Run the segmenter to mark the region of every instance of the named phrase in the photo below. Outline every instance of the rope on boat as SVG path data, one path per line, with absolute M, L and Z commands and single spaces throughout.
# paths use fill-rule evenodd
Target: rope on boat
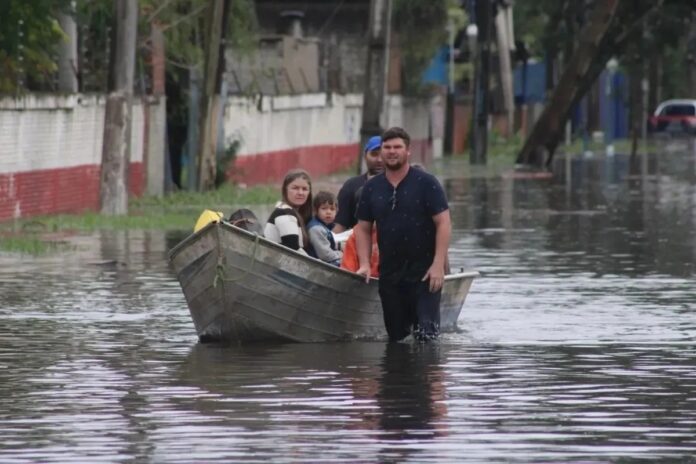
M 223 262 L 223 254 L 219 254 L 213 285 L 216 289 L 219 282 L 235 282 L 240 281 L 247 277 L 254 267 L 256 260 L 256 256 L 260 239 L 260 237 L 257 233 L 255 236 L 254 243 L 250 260 L 250 264 L 246 270 L 238 277 L 230 278 L 226 277 L 225 265 Z

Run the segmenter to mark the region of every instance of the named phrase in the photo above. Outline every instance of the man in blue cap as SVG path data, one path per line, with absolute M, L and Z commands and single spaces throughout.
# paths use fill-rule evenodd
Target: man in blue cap
M 335 233 L 340 233 L 353 227 L 357 221 L 355 213 L 357 208 L 357 193 L 367 180 L 384 171 L 384 166 L 380 154 L 381 145 L 382 141 L 380 136 L 373 136 L 368 140 L 363 149 L 367 171 L 366 173 L 350 178 L 346 181 L 341 188 L 338 194 L 338 211 L 335 220 L 335 227 L 331 230 Z

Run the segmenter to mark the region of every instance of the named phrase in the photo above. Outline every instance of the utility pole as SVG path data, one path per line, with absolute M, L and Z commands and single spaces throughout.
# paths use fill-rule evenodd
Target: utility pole
M 224 36 L 229 0 L 209 0 L 208 4 L 207 27 L 207 35 L 205 52 L 204 81 L 199 127 L 200 127 L 197 158 L 198 180 L 198 188 L 202 191 L 214 189 L 217 166 L 218 119 L 220 100 L 219 90 L 224 69 Z
M 512 6 L 503 3 L 498 9 L 495 19 L 495 26 L 499 65 L 499 72 L 504 104 L 506 115 L 506 128 L 508 137 L 514 133 L 514 97 L 513 78 L 510 53 L 514 46 L 514 37 L 512 37 Z
M 157 196 L 163 196 L 165 189 L 165 183 L 168 178 L 166 154 L 166 112 L 165 83 L 166 79 L 165 64 L 166 57 L 165 52 L 165 39 L 162 25 L 157 18 L 152 17 L 150 21 L 150 43 L 151 47 L 149 58 L 151 77 L 151 96 L 144 102 L 145 116 L 148 120 L 147 129 L 147 149 L 144 154 L 144 160 L 146 179 L 146 191 L 148 195 Z M 156 122 L 161 121 L 165 123 L 160 125 Z
M 363 95 L 362 118 L 360 133 L 361 138 L 358 159 L 358 174 L 362 172 L 363 157 L 362 148 L 370 137 L 381 134 L 380 116 L 383 109 L 386 90 L 386 79 L 389 57 L 389 41 L 392 5 L 392 0 L 372 0 L 369 23 L 368 38 L 368 52 Z
M 78 69 L 77 48 L 77 26 L 74 18 L 75 8 L 75 1 L 71 1 L 69 12 L 62 12 L 58 14 L 58 20 L 61 28 L 67 37 L 59 45 L 58 74 L 58 88 L 59 92 L 74 93 L 78 92 L 78 84 L 77 73 Z
M 152 86 L 152 94 L 156 97 L 163 97 L 165 94 L 165 86 L 166 76 L 165 63 L 166 59 L 165 40 L 163 29 L 163 25 L 157 19 L 153 19 L 150 25 L 151 29 L 150 31 L 151 51 L 150 58 Z
M 448 80 L 445 117 L 445 128 L 444 149 L 446 154 L 454 155 L 454 112 L 456 96 L 454 74 L 454 56 L 456 31 L 454 21 L 450 18 L 447 25 L 448 39 Z
M 476 0 L 475 11 L 478 34 L 475 80 L 474 98 L 472 122 L 472 133 L 470 159 L 470 164 L 486 164 L 487 158 L 488 113 L 490 96 L 489 88 L 490 64 L 490 47 L 493 13 L 493 0 Z
M 130 145 L 133 87 L 137 28 L 138 0 L 114 0 L 114 7 L 116 27 L 111 30 L 113 34 L 109 69 L 108 94 L 105 109 L 104 129 L 100 186 L 100 208 L 103 215 L 125 215 L 128 211 L 128 165 L 130 161 Z
M 686 58 L 687 64 L 686 64 L 688 80 L 687 79 L 688 86 L 686 90 L 686 94 L 692 95 L 696 94 L 696 32 L 694 27 L 692 26 L 686 39 L 687 59 Z M 691 18 L 690 20 L 692 25 L 696 22 L 696 11 L 692 11 Z

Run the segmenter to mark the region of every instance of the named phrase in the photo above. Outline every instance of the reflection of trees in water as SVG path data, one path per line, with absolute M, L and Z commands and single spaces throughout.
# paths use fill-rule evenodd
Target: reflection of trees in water
M 554 462 L 634 462 L 629 458 L 604 455 L 605 461 L 597 459 L 584 460 L 573 454 L 581 447 L 586 450 L 593 446 L 606 452 L 606 443 L 611 443 L 615 451 L 647 462 L 670 451 L 676 453 L 666 462 L 692 462 L 677 453 L 688 453 L 693 446 L 693 420 L 696 416 L 696 404 L 691 400 L 694 383 L 693 368 L 693 351 L 687 346 L 636 346 L 613 344 L 608 346 L 528 346 L 480 347 L 486 353 L 464 358 L 469 362 L 465 376 L 458 372 L 468 400 L 465 407 L 455 398 L 452 414 L 458 419 L 470 417 L 474 428 L 478 419 L 484 421 L 479 426 L 498 436 L 526 431 L 544 431 L 549 446 L 559 446 Z M 537 459 L 528 458 L 523 462 L 541 462 Z M 561 431 L 560 436 L 554 436 L 554 431 Z
M 164 258 L 166 249 L 161 231 L 105 231 L 71 237 L 76 246 L 69 252 L 35 258 L 14 268 L 13 278 L 22 284 L 14 287 L 16 302 L 0 296 L 3 308 L 15 315 L 12 321 L 0 320 L 0 337 L 6 341 L 5 348 L 15 354 L 4 370 L 0 369 L 1 396 L 11 399 L 5 408 L 9 420 L 21 424 L 31 417 L 31 426 L 16 426 L 12 438 L 17 447 L 25 451 L 41 450 L 53 444 L 70 449 L 77 456 L 86 449 L 99 453 L 135 457 L 136 460 L 148 460 L 154 447 L 147 432 L 153 429 L 150 415 L 146 414 L 150 405 L 142 391 L 141 375 L 157 366 L 163 346 L 161 333 L 172 333 L 172 325 L 185 317 L 188 331 L 190 322 L 186 316 L 173 316 L 170 311 L 160 311 L 161 288 L 171 280 Z M 70 461 L 73 455 L 66 451 L 64 459 Z M 144 385 L 154 381 L 151 375 Z
M 553 179 L 486 178 L 450 179 L 444 182 L 453 206 L 453 228 L 471 230 L 479 246 L 485 249 L 513 249 L 518 259 L 527 260 L 526 267 L 585 270 L 599 274 L 640 275 L 657 272 L 670 275 L 690 275 L 695 269 L 693 258 L 696 254 L 696 245 L 693 240 L 694 218 L 694 184 L 696 180 L 696 157 L 691 150 L 664 153 L 631 159 L 619 154 L 612 158 L 601 156 L 589 159 L 573 158 L 570 190 L 567 190 L 565 175 L 561 172 Z
M 179 398 L 177 408 L 194 410 L 203 417 L 207 418 L 216 426 L 243 427 L 261 434 L 253 440 L 239 444 L 247 451 L 262 455 L 270 453 L 265 447 L 274 439 L 275 453 L 281 449 L 285 451 L 307 440 L 306 436 L 292 436 L 295 428 L 319 427 L 320 431 L 343 432 L 335 441 L 335 454 L 345 457 L 347 453 L 373 462 L 377 452 L 383 461 L 401 462 L 405 456 L 420 452 L 424 447 L 416 445 L 448 433 L 443 424 L 447 415 L 444 372 L 440 362 L 440 348 L 437 344 L 423 345 L 357 342 L 338 344 L 289 344 L 274 346 L 219 347 L 197 344 L 180 368 L 176 384 L 200 390 L 200 398 Z M 351 449 L 356 440 L 376 441 L 379 448 Z M 277 443 L 277 430 L 282 430 L 287 438 Z M 321 441 L 327 434 L 319 432 L 316 439 Z
M 453 229 L 475 229 L 479 239 L 484 242 L 484 246 L 497 247 L 499 238 L 495 235 L 487 233 L 485 229 L 500 227 L 499 222 L 500 209 L 490 207 L 499 204 L 500 187 L 499 187 L 500 179 L 472 178 L 445 179 L 444 185 L 450 204 Z
M 631 160 L 618 156 L 614 159 L 582 160 L 588 167 L 578 167 L 595 174 L 586 179 L 571 192 L 571 207 L 563 207 L 563 194 L 549 192 L 549 203 L 552 210 L 566 213 L 553 215 L 548 222 L 549 248 L 555 251 L 582 251 L 586 256 L 577 263 L 585 267 L 591 264 L 593 272 L 631 275 L 657 271 L 666 274 L 686 275 L 692 272 L 692 258 L 694 251 L 691 236 L 693 186 L 690 180 L 694 173 L 684 172 L 684 166 L 693 163 L 678 156 L 667 159 L 654 157 Z M 579 211 L 572 211 L 575 206 Z
M 444 423 L 446 415 L 444 373 L 440 364 L 440 347 L 436 344 L 417 344 L 389 343 L 385 350 L 376 398 L 379 406 L 379 427 L 383 432 L 381 439 L 389 445 L 382 448 L 380 455 L 388 460 L 400 461 L 413 450 L 408 446 L 410 442 L 429 440 L 447 433 Z

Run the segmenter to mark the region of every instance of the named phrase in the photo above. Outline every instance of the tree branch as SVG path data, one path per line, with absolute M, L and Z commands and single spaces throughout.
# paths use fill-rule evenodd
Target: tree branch
M 183 16 L 176 21 L 162 28 L 162 32 L 164 32 L 169 29 L 176 26 L 180 23 L 189 19 L 190 19 L 195 16 L 202 12 L 203 10 L 207 9 L 208 5 L 204 4 L 190 13 L 184 16 Z
M 621 44 L 628 39 L 631 34 L 638 28 L 643 20 L 649 15 L 654 12 L 662 6 L 665 0 L 657 0 L 659 1 L 647 8 L 644 12 L 640 13 L 633 23 L 632 23 L 617 35 L 614 41 L 617 44 Z

